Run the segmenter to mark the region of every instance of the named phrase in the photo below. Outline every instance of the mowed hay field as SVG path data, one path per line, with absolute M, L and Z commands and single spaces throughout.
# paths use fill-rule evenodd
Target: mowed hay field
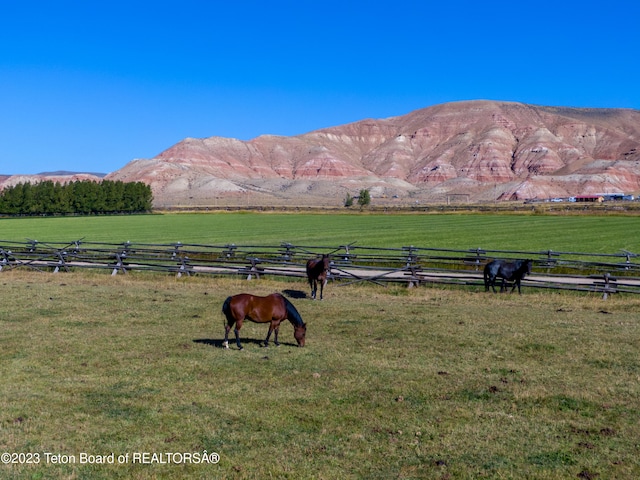
M 616 254 L 623 249 L 640 254 L 640 216 L 606 215 L 595 216 L 569 215 L 450 214 L 352 214 L 308 213 L 302 214 L 280 213 L 247 213 L 222 212 L 210 214 L 179 214 L 94 217 L 4 218 L 0 218 L 0 247 L 2 240 L 25 242 L 30 239 L 42 242 L 71 242 L 81 239 L 85 242 L 140 243 L 171 243 L 221 245 L 232 243 L 239 245 L 278 245 L 283 241 L 298 246 L 325 246 L 332 247 L 350 244 L 363 247 L 383 247 L 398 248 L 411 245 L 423 248 L 468 249 L 579 252 Z
M 0 345 L 0 451 L 13 454 L 0 468 L 1 478 L 138 478 L 439 478 L 636 478 L 640 477 L 640 361 L 638 354 L 640 298 L 616 295 L 605 301 L 598 295 L 524 291 L 523 295 L 487 294 L 479 288 L 388 287 L 328 284 L 324 301 L 295 297 L 308 290 L 303 281 L 246 280 L 239 278 L 174 277 L 151 274 L 110 275 L 89 272 L 54 274 L 23 271 L 2 271 L 0 278 L 3 294 Z M 259 294 L 286 291 L 308 324 L 307 347 L 296 348 L 289 322 L 281 325 L 281 347 L 260 347 L 268 327 L 247 322 L 242 329 L 245 350 L 220 348 L 224 321 L 219 309 L 226 295 L 243 291 Z M 202 463 L 198 455 L 218 453 L 219 463 Z
M 310 301 L 305 280 L 186 277 L 134 272 L 127 275 L 85 270 L 61 273 L 3 269 L 0 274 L 3 301 L 0 305 L 0 479 L 308 478 L 561 479 L 640 478 L 640 297 L 545 291 L 523 288 L 523 295 L 487 294 L 482 287 L 421 287 L 328 284 L 323 301 Z M 134 242 L 275 245 L 282 241 L 303 245 L 338 245 L 353 242 L 365 246 L 545 250 L 617 253 L 622 249 L 639 252 L 638 217 L 564 217 L 509 215 L 308 215 L 211 214 L 157 215 L 119 217 L 0 219 L 0 240 Z M 224 332 L 221 304 L 228 295 L 243 292 L 258 294 L 285 292 L 308 324 L 306 348 L 296 348 L 290 323 L 281 325 L 280 346 L 260 347 L 268 326 L 246 322 L 242 329 L 244 350 L 220 348 Z

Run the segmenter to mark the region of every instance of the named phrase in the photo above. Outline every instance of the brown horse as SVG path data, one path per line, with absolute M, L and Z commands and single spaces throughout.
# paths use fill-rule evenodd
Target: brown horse
M 227 298 L 223 303 L 222 312 L 226 317 L 223 347 L 228 349 L 228 334 L 234 324 L 236 325 L 234 331 L 237 345 L 240 350 L 243 348 L 240 342 L 239 332 L 245 319 L 258 323 L 271 323 L 265 341 L 266 348 L 271 334 L 275 330 L 274 344 L 278 345 L 278 333 L 281 320 L 288 319 L 294 327 L 294 335 L 299 347 L 305 346 L 306 326 L 298 312 L 291 302 L 279 293 L 275 293 L 264 297 L 241 293 Z
M 323 253 L 322 257 L 308 260 L 306 266 L 306 271 L 309 284 L 311 291 L 311 295 L 312 299 L 316 299 L 318 284 L 320 284 L 320 299 L 323 300 L 323 289 L 327 282 L 327 277 L 330 267 L 330 260 L 329 255 Z

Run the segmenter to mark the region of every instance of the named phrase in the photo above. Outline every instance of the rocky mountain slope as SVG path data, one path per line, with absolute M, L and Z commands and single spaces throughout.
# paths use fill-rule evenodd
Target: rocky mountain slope
M 44 180 L 48 180 L 62 184 L 77 181 L 84 181 L 88 180 L 93 181 L 101 181 L 105 175 L 97 173 L 79 173 L 59 171 L 60 172 L 44 172 L 39 174 L 21 175 L 0 175 L 0 190 L 6 186 L 14 186 L 18 184 L 33 183 L 37 183 Z
M 199 139 L 187 138 L 151 159 L 133 161 L 105 178 L 112 180 L 145 181 L 152 186 L 156 205 L 291 204 L 341 205 L 347 193 L 354 196 L 362 188 L 369 188 L 374 202 L 400 203 L 445 200 L 449 197 L 474 201 L 534 199 L 596 193 L 637 193 L 640 189 L 640 111 L 623 109 L 583 109 L 537 106 L 518 103 L 487 101 L 470 101 L 441 104 L 388 119 L 369 119 L 345 125 L 322 129 L 294 137 L 264 135 L 248 141 L 217 137 Z

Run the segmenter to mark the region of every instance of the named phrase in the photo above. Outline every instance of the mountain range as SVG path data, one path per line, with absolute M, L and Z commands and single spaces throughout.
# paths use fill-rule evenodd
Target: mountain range
M 187 138 L 150 159 L 138 159 L 103 177 L 110 180 L 142 181 L 152 186 L 155 206 L 274 205 L 341 205 L 346 195 L 357 195 L 361 189 L 368 188 L 373 202 L 388 203 L 438 202 L 455 198 L 468 201 L 522 200 L 601 193 L 638 193 L 640 189 L 640 111 L 629 109 L 599 109 L 539 106 L 520 103 L 479 100 L 447 103 L 416 110 L 405 115 L 381 119 L 369 119 L 289 137 L 265 135 L 246 141 L 224 137 Z M 0 185 L 28 181 L 25 176 L 0 178 Z M 56 178 L 59 182 L 60 175 L 42 175 L 38 178 Z

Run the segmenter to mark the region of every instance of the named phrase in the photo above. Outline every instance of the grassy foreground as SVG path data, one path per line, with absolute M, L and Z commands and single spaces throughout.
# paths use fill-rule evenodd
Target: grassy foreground
M 280 347 L 260 348 L 267 327 L 247 322 L 242 329 L 245 350 L 219 348 L 224 328 L 220 307 L 226 295 L 247 291 L 261 295 L 275 291 L 307 292 L 304 282 L 170 277 L 146 274 L 108 275 L 95 273 L 47 274 L 23 271 L 0 272 L 4 300 L 0 320 L 0 452 L 16 454 L 0 465 L 1 478 L 140 479 L 171 478 L 433 478 L 437 479 L 494 478 L 640 478 L 640 363 L 637 340 L 640 336 L 640 299 L 616 296 L 604 302 L 600 296 L 524 292 L 523 296 L 486 294 L 480 290 L 329 285 L 324 301 L 291 298 L 308 325 L 306 348 L 295 348 L 290 323 L 282 324 Z M 204 451 L 219 454 L 219 463 L 196 463 L 193 458 Z

